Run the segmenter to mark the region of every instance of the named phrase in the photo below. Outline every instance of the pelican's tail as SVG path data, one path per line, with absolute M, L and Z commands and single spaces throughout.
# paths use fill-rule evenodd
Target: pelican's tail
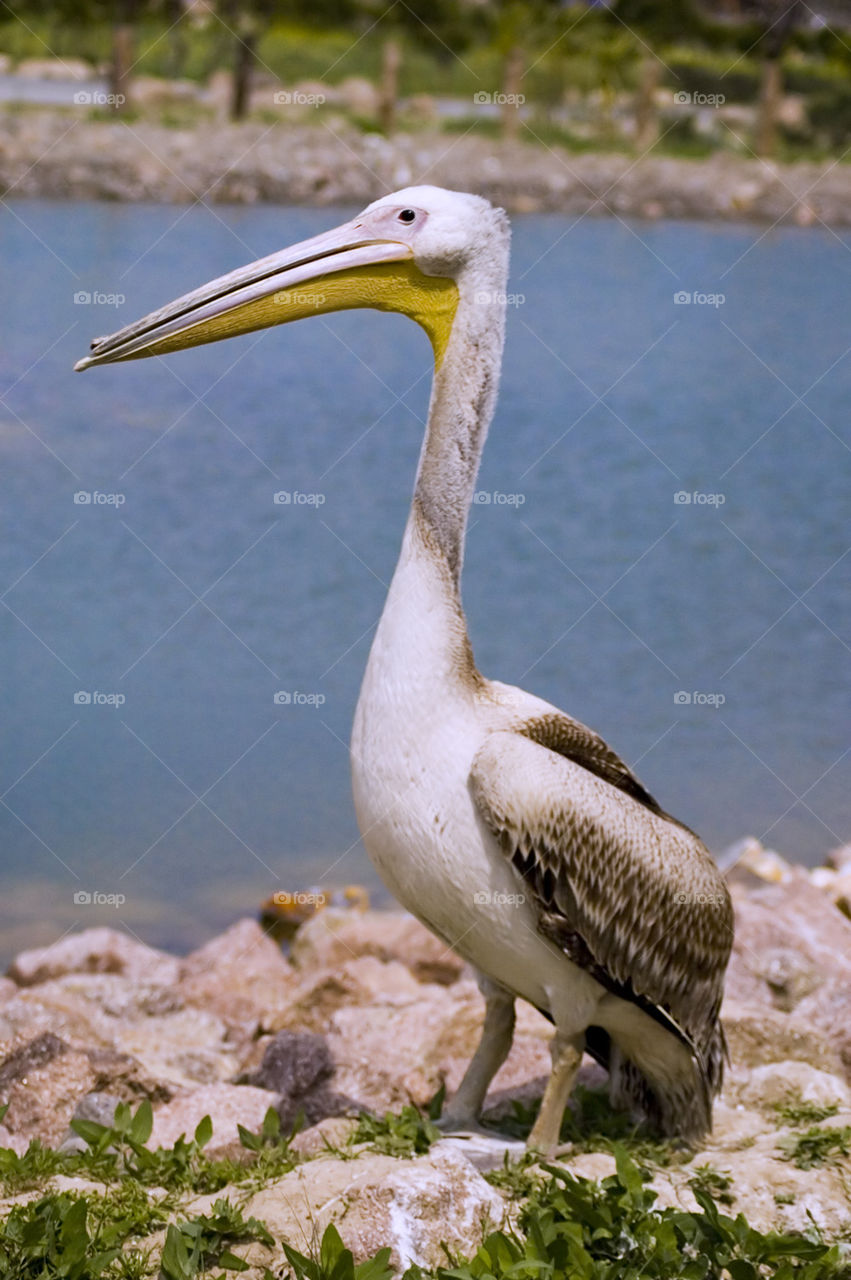
M 712 1101 L 720 1092 L 727 1049 L 721 1022 L 716 1020 L 701 1057 L 690 1057 L 690 1069 L 668 1074 L 664 1080 L 625 1054 L 615 1042 L 611 1041 L 609 1059 L 609 1096 L 613 1107 L 627 1110 L 646 1122 L 663 1137 L 678 1137 L 689 1141 L 698 1140 L 712 1130 Z

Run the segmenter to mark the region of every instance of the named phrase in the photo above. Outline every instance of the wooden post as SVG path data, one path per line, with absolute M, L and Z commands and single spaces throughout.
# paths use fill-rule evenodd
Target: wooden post
M 651 148 L 659 138 L 659 115 L 656 100 L 656 94 L 660 81 L 661 65 L 656 57 L 649 56 L 641 60 L 639 85 L 635 103 L 635 144 L 638 151 L 643 153 Z
M 522 95 L 522 85 L 525 66 L 524 50 L 518 45 L 511 44 L 505 59 L 503 73 L 503 99 L 501 105 L 501 126 L 503 139 L 514 140 L 519 136 L 521 120 L 520 111 Z
M 256 48 L 258 35 L 256 22 L 252 14 L 240 14 L 235 26 L 236 42 L 231 101 L 230 118 L 235 121 L 244 119 L 249 109 L 252 84 L 252 74 L 256 61 Z
M 379 103 L 379 125 L 386 136 L 392 134 L 395 128 L 397 115 L 399 74 L 401 62 L 401 49 L 396 39 L 390 38 L 384 42 L 382 50 L 382 64 Z

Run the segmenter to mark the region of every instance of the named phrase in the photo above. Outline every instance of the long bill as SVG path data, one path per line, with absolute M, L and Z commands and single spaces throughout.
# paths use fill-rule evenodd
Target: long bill
M 425 275 L 414 263 L 412 247 L 405 242 L 368 236 L 359 224 L 351 222 L 226 274 L 185 295 L 114 334 L 93 340 L 90 354 L 74 365 L 78 372 L 97 365 L 164 354 L 310 316 L 350 308 L 365 307 L 402 312 L 421 324 L 431 339 L 438 365 L 447 343 L 458 300 L 456 283 L 443 277 Z

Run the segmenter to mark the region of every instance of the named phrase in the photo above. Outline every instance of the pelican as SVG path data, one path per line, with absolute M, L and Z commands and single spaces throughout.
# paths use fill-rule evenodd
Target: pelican
M 692 831 L 665 812 L 603 738 L 542 698 L 480 675 L 473 658 L 459 592 L 465 531 L 483 444 L 495 407 L 502 356 L 510 232 L 506 214 L 478 196 L 416 185 L 380 198 L 350 222 L 216 279 L 109 337 L 97 339 L 76 369 L 170 352 L 313 315 L 357 307 L 399 312 L 420 323 L 433 344 L 434 372 L 428 420 L 401 552 L 373 643 L 355 715 L 351 747 L 354 800 L 365 849 L 397 900 L 474 967 L 486 1002 L 482 1037 L 444 1119 L 449 1129 L 474 1126 L 492 1079 L 511 1049 L 517 996 L 540 1010 L 553 1023 L 552 1069 L 528 1143 L 537 1150 L 556 1151 L 563 1117 L 585 1049 L 608 1069 L 611 1103 L 646 1119 L 661 1133 L 695 1141 L 711 1127 L 712 1099 L 720 1089 L 726 1049 L 718 1011 L 733 937 L 730 896 L 710 853 Z

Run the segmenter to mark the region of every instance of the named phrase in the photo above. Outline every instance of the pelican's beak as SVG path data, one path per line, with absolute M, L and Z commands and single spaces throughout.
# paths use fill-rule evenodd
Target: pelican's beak
M 357 307 L 399 311 L 418 321 L 430 335 L 439 361 L 457 305 L 457 288 L 452 280 L 423 274 L 413 261 L 413 248 L 405 242 L 371 235 L 357 219 L 340 227 L 307 240 L 223 276 L 182 297 L 112 335 L 92 341 L 91 354 L 74 365 L 78 372 L 96 365 L 163 354 L 322 313 Z

